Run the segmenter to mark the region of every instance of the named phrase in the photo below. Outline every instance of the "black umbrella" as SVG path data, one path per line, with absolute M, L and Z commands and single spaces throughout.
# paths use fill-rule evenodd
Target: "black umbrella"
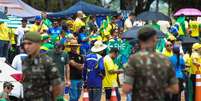
M 160 12 L 146 11 L 140 14 L 135 18 L 138 20 L 142 20 L 146 21 L 151 20 L 161 20 L 170 21 L 170 17 L 169 17 L 164 14 Z
M 6 19 L 7 17 L 4 13 L 0 11 L 0 19 Z
M 130 39 L 134 39 L 137 40 L 137 32 L 143 27 L 134 27 L 129 30 L 123 33 L 122 38 Z M 157 36 L 158 38 L 166 36 L 164 34 L 164 33 L 158 30 L 156 30 L 157 34 Z
M 196 39 L 188 36 L 183 38 L 182 39 L 182 44 L 184 45 L 188 44 L 199 43 L 199 40 Z

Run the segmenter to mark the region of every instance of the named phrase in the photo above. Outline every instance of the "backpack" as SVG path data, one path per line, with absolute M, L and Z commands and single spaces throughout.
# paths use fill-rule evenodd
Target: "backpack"
M 83 77 L 84 75 L 84 80 L 88 82 L 92 82 L 94 83 L 99 80 L 102 80 L 105 74 L 103 65 L 98 64 L 101 62 L 103 62 L 103 60 L 102 56 L 101 56 L 97 54 L 88 54 L 85 59 L 84 73 Z

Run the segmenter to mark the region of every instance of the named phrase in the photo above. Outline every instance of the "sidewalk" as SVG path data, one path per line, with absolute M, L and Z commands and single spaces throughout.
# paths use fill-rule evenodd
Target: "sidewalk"
M 126 101 L 126 95 L 122 93 L 122 89 L 120 88 L 119 90 L 121 94 L 121 101 Z M 105 94 L 103 90 L 102 94 L 101 101 L 106 101 L 105 98 Z M 83 91 L 82 94 L 79 100 L 79 101 L 83 101 L 82 100 Z

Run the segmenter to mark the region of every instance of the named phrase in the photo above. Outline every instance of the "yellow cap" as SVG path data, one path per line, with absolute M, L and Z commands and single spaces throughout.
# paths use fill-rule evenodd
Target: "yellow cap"
M 192 47 L 192 50 L 196 50 L 200 48 L 201 48 L 201 44 L 197 43 L 194 43 Z

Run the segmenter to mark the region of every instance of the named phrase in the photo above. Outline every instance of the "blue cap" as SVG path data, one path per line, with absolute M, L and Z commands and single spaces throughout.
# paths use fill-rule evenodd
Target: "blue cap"
M 42 16 L 37 16 L 36 15 L 35 20 L 42 20 Z

